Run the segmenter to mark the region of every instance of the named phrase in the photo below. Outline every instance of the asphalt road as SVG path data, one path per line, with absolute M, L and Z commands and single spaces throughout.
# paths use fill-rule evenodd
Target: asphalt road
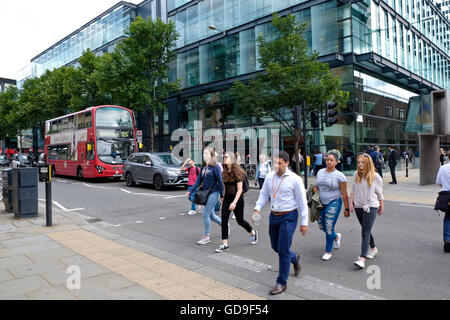
M 395 299 L 450 299 L 450 254 L 443 253 L 443 215 L 439 216 L 430 206 L 413 205 L 397 202 L 385 202 L 385 215 L 376 219 L 373 232 L 379 253 L 375 259 L 366 263 L 366 270 L 358 270 L 352 263 L 360 253 L 361 239 L 361 228 L 354 214 L 349 218 L 340 217 L 335 230 L 343 234 L 341 248 L 334 251 L 332 260 L 325 262 L 321 260 L 325 245 L 325 235 L 316 224 L 310 224 L 310 229 L 306 237 L 296 232 L 292 248 L 301 255 L 302 272 L 297 279 L 291 275 L 288 281 L 288 289 L 291 299 L 303 298 L 314 299 L 376 298 Z M 255 246 L 250 245 L 250 237 L 235 221 L 231 219 L 230 251 L 218 255 L 213 251 L 221 244 L 220 227 L 212 223 L 212 243 L 204 246 L 195 245 L 203 233 L 202 215 L 187 216 L 190 205 L 185 196 L 186 189 L 180 188 L 159 192 L 146 184 L 128 188 L 124 182 L 100 181 L 84 181 L 55 177 L 52 185 L 54 205 L 65 211 L 84 214 L 106 222 L 108 231 L 171 253 L 211 267 L 216 272 L 227 271 L 240 277 L 272 287 L 275 283 L 278 270 L 277 254 L 271 250 L 268 232 L 268 204 L 263 210 L 263 218 L 259 226 L 255 227 L 259 232 L 259 243 Z M 381 288 L 370 290 L 367 285 L 370 275 L 368 267 L 375 265 L 380 272 Z M 258 196 L 258 191 L 252 189 L 245 195 L 246 201 L 245 217 L 250 223 L 253 206 Z M 45 199 L 45 186 L 40 182 L 39 199 Z

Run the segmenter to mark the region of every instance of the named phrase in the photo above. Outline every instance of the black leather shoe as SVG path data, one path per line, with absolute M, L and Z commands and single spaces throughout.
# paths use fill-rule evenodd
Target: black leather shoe
M 446 252 L 450 252 L 450 242 L 445 242 L 444 245 L 444 251 Z
M 293 263 L 294 267 L 294 275 L 297 277 L 301 270 L 300 260 L 300 256 L 297 252 L 297 258 L 296 263 Z
M 285 285 L 277 284 L 269 293 L 272 295 L 277 295 L 283 293 L 285 290 L 286 292 L 287 286 Z

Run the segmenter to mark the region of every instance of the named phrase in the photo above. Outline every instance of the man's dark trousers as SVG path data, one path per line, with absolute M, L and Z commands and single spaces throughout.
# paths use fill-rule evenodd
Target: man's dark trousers
M 397 183 L 395 169 L 396 166 L 394 165 L 389 165 L 391 173 L 392 178 L 392 182 Z
M 298 224 L 298 211 L 296 210 L 280 216 L 276 216 L 270 213 L 269 226 L 269 232 L 272 249 L 279 254 L 279 274 L 277 278 L 277 284 L 286 285 L 290 270 L 290 263 L 296 263 L 297 259 L 297 255 L 290 248 L 292 244 L 292 240 Z

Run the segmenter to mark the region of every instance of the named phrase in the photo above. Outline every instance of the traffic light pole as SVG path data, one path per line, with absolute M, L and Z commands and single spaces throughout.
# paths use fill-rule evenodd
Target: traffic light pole
M 303 128 L 302 127 L 303 133 L 303 139 L 305 147 L 305 152 L 304 150 L 305 158 L 305 168 L 304 172 L 305 188 L 308 189 L 308 179 L 307 160 L 308 155 L 307 148 L 307 139 L 306 132 L 307 134 L 306 122 L 307 124 L 306 117 L 306 101 L 304 101 L 302 105 Z

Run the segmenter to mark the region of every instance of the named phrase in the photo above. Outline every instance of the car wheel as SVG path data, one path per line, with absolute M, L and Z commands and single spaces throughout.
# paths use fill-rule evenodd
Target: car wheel
M 156 190 L 160 191 L 164 189 L 164 183 L 161 175 L 156 175 L 154 179 L 154 186 Z
M 136 183 L 135 182 L 133 178 L 131 173 L 129 172 L 127 172 L 125 178 L 126 185 L 129 187 L 135 186 Z

